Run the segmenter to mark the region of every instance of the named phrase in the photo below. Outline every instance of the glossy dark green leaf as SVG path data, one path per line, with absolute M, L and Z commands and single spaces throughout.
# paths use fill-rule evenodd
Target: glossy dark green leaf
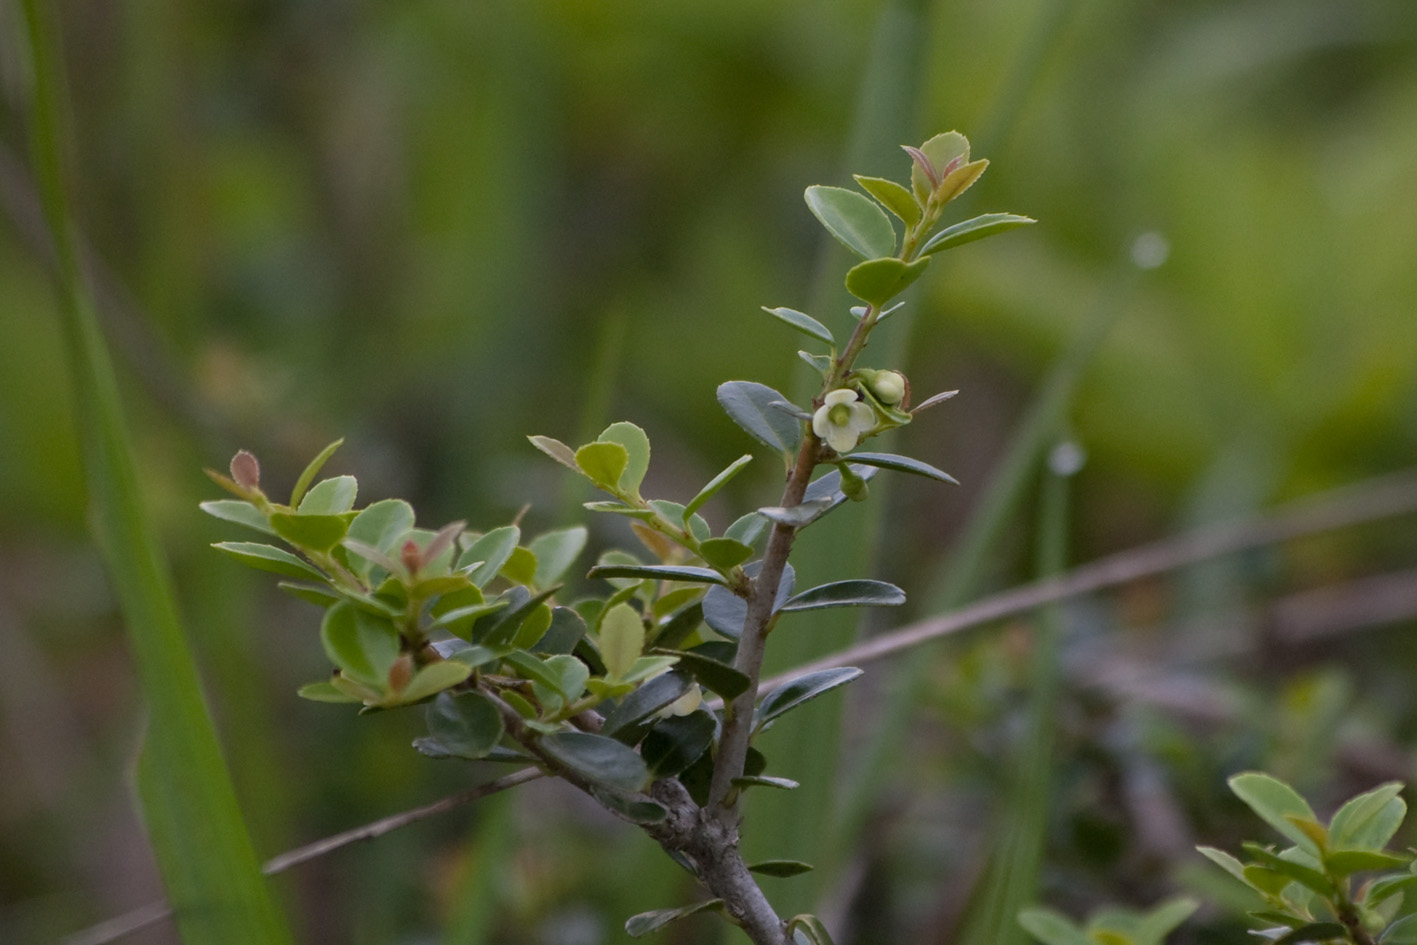
M 629 455 L 625 447 L 618 443 L 604 442 L 594 442 L 583 446 L 576 450 L 574 457 L 577 468 L 600 488 L 613 493 L 618 488 L 618 483 L 628 467 Z
M 320 571 L 294 555 L 276 547 L 259 543 L 241 542 L 221 542 L 212 546 L 236 558 L 246 565 L 259 569 L 297 578 L 327 581 L 326 576 Z
M 752 454 L 744 454 L 718 474 L 700 490 L 686 506 L 681 521 L 687 523 L 691 516 L 695 513 L 721 489 L 749 464 L 753 458 Z
M 922 210 L 910 190 L 895 182 L 887 179 L 857 175 L 852 175 L 857 183 L 888 210 L 908 225 L 915 225 L 922 217 Z
M 679 657 L 678 669 L 688 673 L 703 686 L 728 701 L 747 690 L 750 683 L 749 677 L 726 663 L 694 650 L 687 651 L 655 647 L 650 652 L 659 655 L 671 655 Z
M 199 508 L 208 514 L 219 519 L 245 526 L 269 535 L 276 534 L 267 521 L 266 515 L 249 502 L 234 499 L 206 501 L 199 503 Z
M 270 517 L 270 523 L 276 534 L 292 545 L 320 553 L 328 552 L 344 538 L 349 524 L 344 516 L 336 515 L 273 512 Z
M 354 477 L 346 475 L 323 480 L 310 489 L 298 504 L 297 509 L 299 513 L 313 515 L 338 515 L 349 511 L 353 508 L 357 495 L 357 482 Z
M 796 449 L 802 438 L 802 423 L 769 405 L 776 401 L 791 402 L 785 396 L 765 385 L 747 381 L 728 381 L 717 388 L 717 399 L 724 410 L 739 427 L 759 441 L 781 452 L 790 453 Z
M 948 474 L 931 465 L 912 458 L 889 453 L 853 452 L 850 456 L 850 463 L 893 470 L 912 474 L 943 482 L 958 484 L 957 480 Z
M 546 587 L 557 582 L 583 550 L 587 541 L 588 531 L 583 525 L 545 533 L 540 535 L 529 544 L 528 549 L 536 555 L 537 561 L 534 583 L 539 587 Z
M 734 640 L 739 639 L 747 612 L 747 600 L 735 594 L 725 586 L 709 588 L 702 601 L 704 620 L 715 632 Z M 785 566 L 773 610 L 780 609 L 790 596 L 795 586 L 795 572 L 790 564 Z M 762 566 L 758 563 L 744 569 L 749 577 L 756 578 Z
M 748 865 L 748 870 L 761 875 L 779 878 L 788 878 L 801 875 L 814 869 L 812 865 L 801 861 L 791 860 L 765 860 Z
M 656 780 L 677 775 L 686 769 L 703 755 L 712 743 L 718 727 L 715 718 L 705 710 L 697 710 L 686 715 L 667 718 L 658 722 L 645 737 L 641 746 L 641 754 L 650 772 L 652 778 Z
M 311 483 L 327 461 L 343 443 L 343 437 L 329 444 L 308 463 L 298 478 L 293 488 L 289 503 L 291 507 L 299 507 L 306 494 Z
M 1334 849 L 1358 849 L 1381 850 L 1394 835 L 1406 815 L 1406 803 L 1398 796 L 1404 786 L 1399 782 L 1390 782 L 1350 799 L 1334 814 L 1329 827 L 1330 846 Z
M 858 264 L 848 271 L 845 281 L 846 288 L 855 297 L 874 305 L 882 305 L 902 292 L 921 276 L 929 265 L 930 257 L 924 256 L 909 263 L 893 258 L 870 259 Z
M 347 602 L 341 602 L 327 611 L 322 622 L 321 637 L 327 656 L 346 676 L 381 689 L 386 685 L 388 672 L 400 650 L 399 636 L 391 623 L 354 607 Z
M 618 486 L 621 491 L 630 495 L 638 495 L 640 486 L 646 474 L 650 459 L 651 448 L 649 440 L 643 429 L 632 423 L 622 421 L 610 425 L 597 437 L 597 442 L 609 442 L 618 443 L 627 450 L 627 463 L 618 481 Z
M 898 606 L 905 602 L 905 594 L 901 589 L 889 583 L 871 580 L 847 580 L 818 586 L 796 595 L 784 603 L 780 610 L 790 612 L 845 606 Z
M 657 910 L 632 916 L 625 924 L 625 931 L 631 938 L 639 938 L 656 931 L 677 920 L 706 911 L 722 911 L 724 903 L 722 899 L 713 899 L 687 906 L 673 909 Z
M 1016 228 L 1036 223 L 1035 219 L 1008 213 L 991 213 L 958 223 L 941 230 L 931 237 L 921 250 L 922 258 L 928 258 L 931 254 L 962 245 Z
M 832 690 L 848 683 L 862 675 L 864 671 L 854 667 L 841 667 L 809 673 L 783 684 L 767 695 L 759 705 L 754 717 L 754 730 L 760 730 L 783 715 Z
M 614 790 L 632 792 L 641 790 L 649 780 L 648 769 L 639 754 L 613 738 L 584 732 L 559 732 L 542 738 L 539 743 L 542 750 L 555 761 L 588 781 Z
M 1027 931 L 1045 945 L 1096 945 L 1076 923 L 1057 911 L 1049 908 L 1034 907 L 1025 909 L 1018 914 L 1017 921 Z
M 865 259 L 891 256 L 895 250 L 896 233 L 889 219 L 876 203 L 859 193 L 842 188 L 816 185 L 807 188 L 804 197 L 811 211 L 831 234 L 850 250 Z
M 586 633 L 586 624 L 579 614 L 569 607 L 559 606 L 552 608 L 551 623 L 545 634 L 533 648 L 535 652 L 546 654 L 571 654 Z
M 698 567 L 666 565 L 597 565 L 588 571 L 587 578 L 630 578 L 654 580 L 667 580 L 699 583 L 724 584 L 723 577 L 711 569 Z
M 797 330 L 807 335 L 834 347 L 836 343 L 834 337 L 828 329 L 814 318 L 801 312 L 786 307 L 772 308 L 762 307 L 765 311 Z
M 678 646 L 703 623 L 703 612 L 701 602 L 697 601 L 674 614 L 672 618 L 660 625 L 650 640 L 656 646 L 670 648 Z
M 752 557 L 754 551 L 752 547 L 730 538 L 713 538 L 700 543 L 700 555 L 709 564 L 720 571 L 727 571 L 745 562 Z
M 668 672 L 649 680 L 627 695 L 605 717 L 602 734 L 613 737 L 658 711 L 670 705 L 686 693 L 693 683 L 689 673 Z
M 461 758 L 472 759 L 482 758 L 492 750 L 504 734 L 504 723 L 499 711 L 492 701 L 479 692 L 473 691 L 455 695 L 445 692 L 439 694 L 426 708 L 426 721 L 430 735 L 448 754 Z
M 1228 782 L 1231 790 L 1268 824 L 1299 847 L 1316 856 L 1320 853 L 1317 843 L 1307 832 L 1296 825 L 1293 818 L 1317 825 L 1317 820 L 1310 806 L 1293 788 L 1272 776 L 1256 772 L 1248 772 L 1232 776 Z

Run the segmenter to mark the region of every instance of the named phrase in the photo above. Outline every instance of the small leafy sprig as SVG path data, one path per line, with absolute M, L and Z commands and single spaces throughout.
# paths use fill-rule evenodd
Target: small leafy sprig
M 782 457 L 788 478 L 778 503 L 748 511 L 718 535 L 698 512 L 754 458 L 740 455 L 685 503 L 642 496 L 652 446 L 640 426 L 619 421 L 579 448 L 539 434 L 531 444 L 609 496 L 585 505 L 590 511 L 625 516 L 642 549 L 605 551 L 586 575 L 610 590 L 566 603 L 560 581 L 587 545 L 587 530 L 580 526 L 544 533 L 524 543 L 517 523 L 477 534 L 458 521 L 434 530 L 418 528 L 412 505 L 389 498 L 356 510 L 357 483 L 351 475 L 314 481 L 339 442 L 323 450 L 301 474 L 286 504 L 273 502 L 261 488 L 259 462 L 244 450 L 233 458 L 228 474 L 208 473 L 236 498 L 202 503 L 205 512 L 284 542 L 221 542 L 216 547 L 251 566 L 283 575 L 280 588 L 324 609 L 320 638 L 336 671 L 299 691 L 306 699 L 362 704 L 364 712 L 426 703 L 429 734 L 414 745 L 429 757 L 525 762 L 560 777 L 651 835 L 713 897 L 689 906 L 640 914 L 625 926 L 636 937 L 698 911 L 718 911 L 760 945 L 823 945 L 830 935 L 813 915 L 778 918 L 753 875 L 793 876 L 812 867 L 788 859 L 746 864 L 739 855 L 740 795 L 750 788 L 794 789 L 796 782 L 766 773 L 767 761 L 752 742 L 785 714 L 859 677 L 860 669 L 845 667 L 806 673 L 762 695 L 758 688 L 767 637 L 784 616 L 829 607 L 900 605 L 906 595 L 891 583 L 863 579 L 832 582 L 798 592 L 788 557 L 797 534 L 848 500 L 866 500 L 869 480 L 882 468 L 953 483 L 951 476 L 919 459 L 856 448 L 956 393 L 938 393 L 912 409 L 910 383 L 901 369 L 858 366 L 873 330 L 900 306 L 886 306 L 919 277 L 938 252 L 1034 221 L 1011 214 L 989 214 L 939 229 L 946 206 L 979 178 L 988 161 L 970 161 L 968 140 L 954 131 L 907 149 L 913 163 L 909 185 L 857 176 L 863 194 L 835 187 L 808 187 L 806 203 L 831 234 L 864 259 L 846 272 L 846 287 L 859 301 L 844 345 L 815 317 L 783 306 L 763 310 L 827 348 L 797 353 L 822 375 L 821 389 L 806 407 L 757 382 L 737 380 L 719 386 L 718 402 L 740 428 Z M 704 689 L 723 700 L 721 710 L 704 701 Z M 886 210 L 904 225 L 899 238 Z

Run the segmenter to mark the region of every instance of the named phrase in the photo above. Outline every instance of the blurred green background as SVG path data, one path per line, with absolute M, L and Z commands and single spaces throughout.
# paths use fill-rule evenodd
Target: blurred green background
M 958 476 L 958 490 L 899 480 L 878 487 L 875 572 L 913 593 L 902 621 L 929 615 L 954 543 L 1051 365 L 1098 318 L 1116 318 L 1065 415 L 1089 462 L 1075 481 L 1066 557 L 1073 562 L 1412 465 L 1417 457 L 1417 7 L 1408 0 L 879 0 L 681 3 L 524 0 L 88 4 L 60 3 L 78 152 L 72 168 L 99 301 L 121 366 L 148 496 L 178 575 L 186 615 L 258 848 L 265 857 L 497 774 L 428 761 L 409 751 L 418 713 L 365 717 L 296 699 L 295 687 L 326 672 L 312 611 L 206 547 L 231 533 L 195 510 L 216 492 L 201 473 L 244 446 L 262 457 L 267 483 L 289 483 L 320 446 L 347 437 L 330 470 L 359 475 L 363 500 L 408 496 L 429 526 L 460 517 L 485 530 L 525 513 L 532 531 L 570 523 L 584 494 L 524 441 L 529 432 L 580 442 L 617 418 L 643 425 L 656 447 L 647 489 L 680 501 L 751 445 L 718 410 L 712 391 L 728 377 L 799 390 L 806 378 L 789 333 L 758 306 L 807 308 L 835 329 L 848 324 L 832 256 L 800 196 L 805 185 L 909 172 L 898 145 L 958 128 L 992 164 L 965 210 L 1026 212 L 1041 224 L 940 257 L 872 364 L 905 368 L 916 396 L 961 388 L 894 444 Z M 1246 818 L 1222 797 L 1225 773 L 1266 766 L 1327 804 L 1385 777 L 1411 778 L 1417 733 L 1417 544 L 1410 516 L 1196 568 L 1063 610 L 1053 777 L 1041 800 L 1005 789 L 1025 747 L 1032 638 L 1024 621 L 922 652 L 904 741 L 847 814 L 825 787 L 748 810 L 764 856 L 794 857 L 846 822 L 816 879 L 765 880 L 770 897 L 806 909 L 819 899 L 841 942 L 955 942 L 982 911 L 990 854 L 1021 803 L 1044 825 L 1041 898 L 1075 911 L 1102 899 L 1148 903 L 1176 888 L 1215 890 L 1188 850 L 1196 842 L 1232 845 Z M 144 725 L 113 600 L 89 537 L 51 276 L 34 224 L 25 142 L 30 73 L 13 2 L 0 4 L 0 711 L 0 942 L 48 942 L 161 895 L 130 797 L 129 768 Z M 621 941 L 627 914 L 687 902 L 692 889 L 645 840 L 553 785 L 536 785 L 291 871 L 275 881 L 305 942 L 590 944 Z M 859 693 L 819 704 L 821 739 L 845 739 L 847 771 L 900 670 L 882 663 Z M 1036 514 L 1027 498 L 977 567 L 974 595 L 1031 577 Z M 760 462 L 705 510 L 716 527 L 777 497 L 773 462 Z M 1185 934 L 1206 941 L 1244 941 L 1233 914 L 1212 907 Z M 662 941 L 717 942 L 716 924 L 693 919 Z M 857 557 L 872 529 L 855 510 L 842 532 Z M 594 521 L 596 547 L 627 539 L 619 521 Z M 1399 602 L 1369 620 L 1353 614 L 1384 592 Z M 804 633 L 802 655 L 846 637 Z M 872 126 L 898 136 L 852 146 Z M 170 942 L 161 927 L 131 941 Z

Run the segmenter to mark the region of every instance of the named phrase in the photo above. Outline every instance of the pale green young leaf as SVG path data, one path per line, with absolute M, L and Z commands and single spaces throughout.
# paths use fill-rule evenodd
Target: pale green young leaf
M 882 305 L 906 289 L 923 274 L 930 261 L 930 256 L 923 256 L 909 263 L 893 258 L 875 258 L 858 264 L 848 271 L 845 281 L 846 288 L 854 296 L 873 305 Z
M 251 567 L 296 578 L 326 581 L 326 576 L 320 571 L 294 555 L 282 549 L 260 543 L 240 542 L 220 542 L 212 546 L 236 558 Z
M 1329 825 L 1330 845 L 1336 849 L 1382 850 L 1402 823 L 1406 813 L 1406 803 L 1398 796 L 1404 786 L 1398 782 L 1390 782 L 1349 799 L 1334 815 Z
M 625 448 L 627 455 L 627 462 L 624 470 L 618 480 L 618 487 L 621 492 L 630 495 L 638 495 L 650 461 L 651 446 L 648 438 L 643 429 L 632 423 L 622 421 L 610 425 L 597 437 L 597 442 L 616 442 Z
M 701 542 L 699 548 L 700 555 L 706 562 L 719 571 L 727 571 L 747 561 L 753 554 L 753 547 L 730 538 L 713 538 Z
M 329 444 L 316 455 L 305 468 L 297 479 L 290 498 L 289 505 L 294 508 L 298 508 L 306 494 L 306 491 L 326 462 L 343 443 L 343 437 Z
M 1310 806 L 1293 788 L 1272 776 L 1257 772 L 1248 772 L 1232 776 L 1228 782 L 1231 790 L 1271 827 L 1303 849 L 1314 855 L 1320 855 L 1320 847 L 1310 834 L 1296 825 L 1293 819 L 1302 820 L 1317 826 L 1317 820 Z
M 629 457 L 627 449 L 619 443 L 607 442 L 594 442 L 580 447 L 574 454 L 575 463 L 579 470 L 598 487 L 612 493 L 618 489 L 620 480 L 628 467 Z
M 887 179 L 859 175 L 852 175 L 857 183 L 872 196 L 907 225 L 915 225 L 922 217 L 922 210 L 911 191 L 898 183 Z
M 349 694 L 333 685 L 327 679 L 318 682 L 310 683 L 300 687 L 296 692 L 299 697 L 312 701 L 328 703 L 357 703 L 363 701 L 357 697 Z
M 685 507 L 681 520 L 687 524 L 690 518 L 719 491 L 752 461 L 752 454 L 744 454 L 718 474 L 698 492 Z
M 346 602 L 341 602 L 327 611 L 322 622 L 321 637 L 327 656 L 344 674 L 359 682 L 382 689 L 386 683 L 389 670 L 399 653 L 400 646 L 398 633 L 388 621 L 367 613 Z
M 956 247 L 1013 229 L 1038 222 L 1029 217 L 1007 213 L 992 213 L 982 215 L 947 227 L 934 234 L 921 249 L 921 258 L 927 258 L 932 254 Z
M 458 558 L 456 567 L 460 569 L 476 564 L 469 576 L 472 582 L 480 588 L 484 587 L 497 575 L 512 556 L 520 541 L 520 529 L 514 525 L 507 525 L 489 531 L 472 542 Z
M 929 159 L 937 175 L 944 175 L 952 164 L 961 165 L 969 161 L 970 147 L 967 137 L 955 131 L 950 131 L 933 137 L 920 146 L 919 150 Z M 923 170 L 917 164 L 912 167 L 912 188 L 916 196 L 922 201 L 927 199 L 935 184 L 927 178 Z
M 199 503 L 199 508 L 208 514 L 221 520 L 239 524 L 270 535 L 276 534 L 268 522 L 265 514 L 248 501 L 231 499 L 233 500 L 212 500 Z
M 322 515 L 336 515 L 348 512 L 352 509 L 357 497 L 357 482 L 354 476 L 340 476 L 321 481 L 309 490 L 297 506 L 297 511 L 303 514 Z
M 458 685 L 467 680 L 472 672 L 472 667 L 460 662 L 443 660 L 423 667 L 417 671 L 413 677 L 399 694 L 399 701 L 402 705 L 415 703 Z
M 415 527 L 415 511 L 409 503 L 400 499 L 386 499 L 371 504 L 360 511 L 349 524 L 347 536 L 385 552 L 393 548 L 397 541 Z
M 895 249 L 896 233 L 888 217 L 873 201 L 857 192 L 837 187 L 815 185 L 807 188 L 804 196 L 810 210 L 830 233 L 851 251 L 866 259 L 891 256 Z
M 1017 918 L 1018 923 L 1033 936 L 1045 945 L 1096 945 L 1077 924 L 1056 910 L 1040 907 L 1033 907 L 1021 911 Z
M 575 452 L 565 443 L 550 437 L 539 435 L 528 436 L 529 441 L 539 450 L 573 471 L 582 472 L 575 461 Z
M 536 556 L 537 562 L 533 583 L 538 587 L 546 587 L 557 582 L 583 550 L 587 541 L 588 531 L 583 525 L 545 533 L 530 542 L 528 549 Z
M 276 534 L 291 545 L 310 551 L 323 553 L 331 550 L 345 537 L 350 522 L 343 516 L 336 514 L 320 514 L 273 512 L 270 516 L 270 523 Z
M 643 650 L 645 633 L 643 622 L 638 612 L 627 604 L 622 603 L 614 606 L 603 617 L 600 627 L 600 651 L 609 677 L 613 680 L 619 680 L 629 671 Z

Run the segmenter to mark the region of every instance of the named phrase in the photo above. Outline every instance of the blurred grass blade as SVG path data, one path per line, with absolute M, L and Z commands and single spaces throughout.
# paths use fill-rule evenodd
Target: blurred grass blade
M 293 941 L 262 877 L 200 689 L 198 678 L 179 620 L 166 566 L 145 512 L 110 358 L 95 318 L 92 301 L 80 275 L 63 176 L 65 113 L 57 35 L 44 0 L 23 0 L 34 69 L 32 143 L 33 162 L 59 264 L 62 323 L 95 531 L 127 624 L 133 657 L 150 717 L 138 774 L 139 791 L 150 836 L 183 941 L 188 945 L 258 945 Z
M 1044 849 L 1052 778 L 1056 712 L 1060 682 L 1061 602 L 1042 607 L 1036 617 L 1026 729 L 1011 760 L 1003 807 L 994 815 L 998 830 L 984 882 L 976 893 L 960 945 L 1021 945 L 1029 940 L 1016 918 L 1021 910 L 1035 901 Z M 1067 566 L 1066 551 L 1070 519 L 1067 471 L 1045 469 L 1039 513 L 1037 544 L 1037 577 L 1041 580 L 1061 574 Z

